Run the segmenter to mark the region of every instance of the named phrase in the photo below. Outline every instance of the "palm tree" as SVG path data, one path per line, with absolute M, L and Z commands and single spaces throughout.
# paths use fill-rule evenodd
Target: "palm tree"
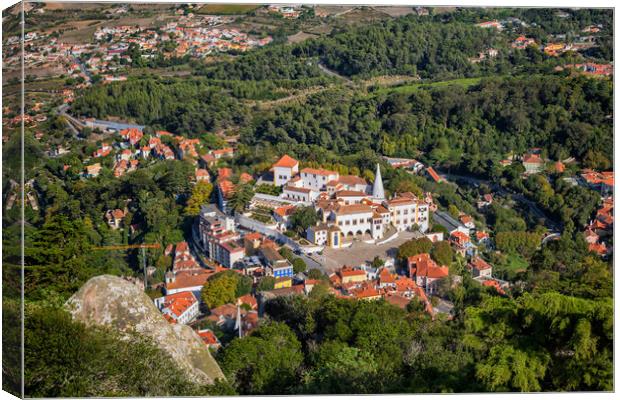
M 228 203 L 229 208 L 237 212 L 243 212 L 253 197 L 254 193 L 253 187 L 249 184 L 240 184 L 234 191 Z

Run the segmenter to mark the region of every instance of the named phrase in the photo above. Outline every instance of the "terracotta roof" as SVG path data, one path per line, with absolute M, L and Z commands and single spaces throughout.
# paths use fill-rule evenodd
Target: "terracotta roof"
M 252 181 L 253 179 L 252 175 L 249 174 L 244 172 L 245 173 L 241 173 L 239 177 L 239 181 L 242 183 L 247 183 Z
M 250 294 L 247 294 L 242 296 L 237 299 L 241 304 L 245 304 L 249 305 L 252 309 L 257 309 L 258 305 L 256 298 Z
M 428 173 L 434 181 L 438 183 L 442 181 L 442 179 L 432 167 L 428 167 L 427 170 Z
M 600 256 L 606 255 L 607 253 L 607 249 L 605 244 L 603 243 L 593 243 L 588 245 L 588 250 L 597 254 Z
M 486 262 L 486 261 L 479 257 L 475 257 L 473 258 L 472 258 L 468 265 L 470 268 L 479 270 L 480 271 L 492 268 L 492 266 Z
M 235 188 L 235 186 L 231 181 L 227 180 L 223 180 L 218 183 L 218 186 L 224 197 L 226 197 L 230 196 L 233 192 Z
M 380 291 L 375 288 L 369 286 L 365 286 L 358 289 L 355 289 L 351 290 L 351 291 L 355 297 L 359 299 L 370 298 L 380 297 L 381 295 Z
M 336 192 L 336 197 L 363 197 L 368 196 L 366 193 L 359 191 L 346 190 L 343 190 Z
M 473 218 L 471 216 L 467 215 L 461 215 L 459 218 L 460 221 L 464 224 L 472 223 L 473 222 Z
M 233 174 L 233 173 L 232 169 L 228 168 L 219 168 L 217 172 L 218 180 L 221 179 L 225 179 L 230 178 Z
M 389 207 L 390 206 L 399 206 L 415 204 L 417 202 L 410 198 L 404 197 L 397 197 L 387 201 Z
M 481 284 L 484 286 L 490 287 L 494 287 L 498 293 L 503 294 L 501 295 L 505 294 L 505 292 L 501 287 L 499 283 L 495 280 L 491 279 L 487 280 L 486 280 Z
M 287 155 L 283 155 L 273 166 L 273 167 L 292 168 L 299 164 L 299 162 L 291 157 Z
M 290 215 L 293 214 L 296 208 L 294 205 L 285 205 L 275 209 L 274 212 L 275 213 L 282 217 L 285 217 Z
M 348 267 L 344 267 L 339 271 L 339 275 L 342 277 L 357 276 L 366 276 L 366 272 L 362 270 L 358 269 L 353 269 Z
M 360 177 L 353 175 L 341 175 L 337 181 L 329 181 L 332 182 L 341 183 L 347 185 L 366 185 L 368 184 L 366 180 Z
M 184 272 L 186 271 L 179 272 L 175 274 L 175 282 L 166 283 L 165 288 L 169 290 L 202 286 L 206 283 L 209 277 L 216 272 L 205 270 L 199 270 L 201 271 Z
M 257 232 L 252 232 L 245 235 L 244 238 L 248 240 L 258 240 L 262 239 L 263 235 Z
M 171 316 L 175 319 L 178 319 L 180 317 L 193 305 L 197 302 L 197 300 L 193 293 L 189 291 L 183 291 L 170 295 L 164 296 L 163 307 L 168 309 L 173 315 Z
M 298 187 L 288 185 L 284 187 L 284 190 L 303 193 L 310 193 L 312 190 L 308 188 Z
M 456 238 L 458 242 L 462 242 L 465 243 L 470 241 L 470 240 L 469 236 L 464 233 L 460 231 L 456 231 L 451 234 L 451 237 Z
M 408 263 L 410 270 L 411 276 L 425 276 L 429 278 L 441 278 L 449 276 L 449 271 L 448 267 L 444 266 L 438 266 L 435 261 L 431 259 L 429 253 L 422 253 L 408 258 Z
M 205 169 L 196 169 L 195 174 L 196 177 L 209 177 L 209 174 L 207 170 Z
M 489 234 L 487 232 L 477 231 L 475 235 L 476 235 L 476 239 L 479 241 L 486 238 L 489 238 Z
M 394 293 L 391 293 L 386 296 L 385 295 L 385 300 L 389 303 L 402 309 L 405 309 L 407 306 L 411 301 L 411 299 Z
M 211 330 L 207 329 L 203 330 L 200 330 L 197 332 L 199 336 L 203 339 L 204 343 L 208 345 L 218 345 L 219 341 L 215 335 Z
M 391 273 L 385 268 L 383 268 L 380 273 L 379 275 L 379 279 L 380 283 L 395 283 L 395 280 Z
M 322 175 L 326 176 L 331 175 L 337 175 L 338 173 L 334 171 L 323 169 L 308 168 L 304 168 L 299 172 L 303 173 L 315 175 Z
M 355 204 L 353 205 L 341 205 L 336 208 L 336 213 L 339 215 L 347 215 L 367 213 L 372 213 L 373 210 L 370 206 L 362 204 Z
M 523 163 L 537 164 L 541 164 L 544 162 L 538 154 L 526 154 L 523 158 Z

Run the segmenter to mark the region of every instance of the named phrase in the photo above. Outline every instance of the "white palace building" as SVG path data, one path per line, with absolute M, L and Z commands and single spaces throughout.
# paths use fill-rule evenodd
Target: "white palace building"
M 291 202 L 312 205 L 316 208 L 321 220 L 316 226 L 310 227 L 307 231 L 307 239 L 318 245 L 325 245 L 336 248 L 341 247 L 345 237 L 361 237 L 365 236 L 369 239 L 380 240 L 390 231 L 402 231 L 414 228 L 426 233 L 429 222 L 429 205 L 411 193 L 405 193 L 386 199 L 379 165 L 377 164 L 374 183 L 370 185 L 361 177 L 350 175 L 341 176 L 338 172 L 324 169 L 306 168 L 299 170 L 299 162 L 288 155 L 284 155 L 272 166 L 273 180 L 271 184 L 282 187 L 281 199 Z

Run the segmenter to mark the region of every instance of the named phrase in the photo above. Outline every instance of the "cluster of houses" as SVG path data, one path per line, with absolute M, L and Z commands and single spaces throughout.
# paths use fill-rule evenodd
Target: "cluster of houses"
M 544 45 L 538 44 L 535 40 L 524 35 L 521 35 L 511 42 L 511 47 L 515 49 L 525 49 L 530 46 L 538 48 L 546 54 L 550 56 L 558 56 L 567 51 L 583 51 L 597 46 L 595 34 L 601 33 L 602 25 L 592 25 L 583 29 L 581 33 L 586 35 L 579 35 L 567 42 L 567 37 L 565 34 L 557 35 L 549 35 L 548 42 Z M 508 18 L 505 20 L 491 20 L 478 23 L 475 25 L 481 28 L 503 30 L 512 25 L 526 27 L 529 25 L 516 18 Z M 487 58 L 493 58 L 491 54 L 480 53 L 479 57 L 469 60 L 472 62 L 479 62 Z
M 115 177 L 119 177 L 138 168 L 141 163 L 149 159 L 172 160 L 189 160 L 196 166 L 195 173 L 195 181 L 209 181 L 210 177 L 206 167 L 212 165 L 214 161 L 224 157 L 231 157 L 234 153 L 233 148 L 229 148 L 210 150 L 202 156 L 198 154 L 201 144 L 200 139 L 191 139 L 165 131 L 156 131 L 154 135 L 145 136 L 141 128 L 126 128 L 119 131 L 123 142 L 114 144 L 104 143 L 92 153 L 92 159 L 102 158 L 114 154 L 114 161 L 113 172 Z M 86 166 L 84 176 L 89 177 L 97 177 L 101 170 L 101 163 L 97 162 Z M 162 140 L 165 136 L 168 140 Z
M 614 204 L 613 196 L 614 180 L 614 175 L 613 171 L 598 172 L 587 169 L 582 171 L 580 176 L 583 183 L 591 189 L 600 193 L 602 202 L 594 218 L 585 228 L 584 234 L 589 250 L 597 254 L 602 257 L 606 257 L 610 256 L 612 252 L 612 248 L 609 244 L 609 240 L 613 237 L 613 222 L 614 218 L 613 214 Z
M 225 52 L 230 50 L 241 51 L 246 51 L 255 47 L 264 46 L 272 41 L 272 37 L 256 38 L 238 30 L 217 27 L 233 21 L 231 17 L 217 16 L 195 16 L 191 14 L 168 23 L 158 28 L 147 28 L 129 25 L 98 28 L 93 35 L 97 43 L 97 51 L 107 54 L 100 59 L 89 59 L 89 66 L 95 70 L 108 69 L 113 66 L 110 62 L 116 59 L 129 56 L 123 55 L 132 43 L 138 46 L 145 57 L 152 57 L 160 51 L 165 57 L 181 57 L 188 55 L 195 57 L 203 57 L 214 52 Z M 165 43 L 174 43 L 173 49 L 165 47 Z

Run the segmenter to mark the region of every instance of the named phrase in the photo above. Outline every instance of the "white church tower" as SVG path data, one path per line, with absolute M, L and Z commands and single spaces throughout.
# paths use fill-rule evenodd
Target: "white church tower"
M 375 179 L 373 185 L 372 197 L 376 200 L 385 200 L 385 196 L 383 184 L 380 169 L 379 163 L 377 163 L 377 166 L 375 175 Z

